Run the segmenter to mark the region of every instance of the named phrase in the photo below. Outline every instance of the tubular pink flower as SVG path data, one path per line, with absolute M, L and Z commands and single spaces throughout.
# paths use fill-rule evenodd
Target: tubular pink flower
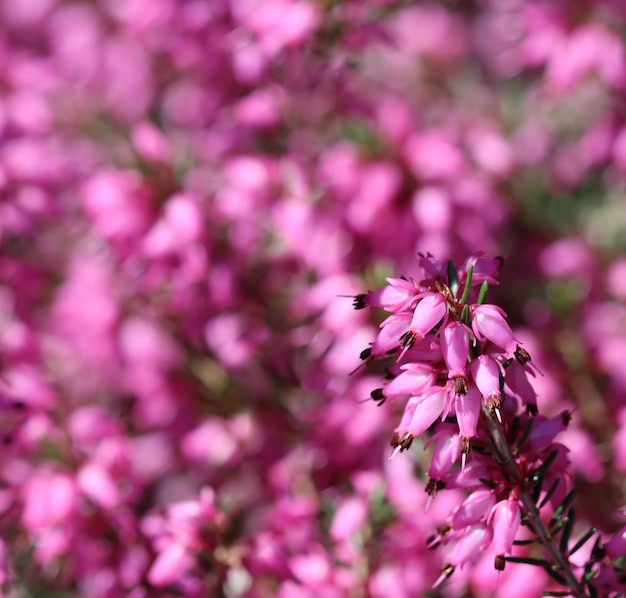
M 446 272 L 447 262 L 438 259 L 431 255 L 423 256 L 425 255 L 420 255 L 418 262 L 426 278 L 434 280 L 445 277 Z
M 491 542 L 493 538 L 493 532 L 489 527 L 482 524 L 478 524 L 471 527 L 466 528 L 466 530 L 454 546 L 449 558 L 449 563 L 454 566 L 461 566 L 476 559 L 480 554 Z
M 505 381 L 505 393 L 516 398 L 523 404 L 527 406 L 527 411 L 537 413 L 537 396 L 536 392 L 528 379 L 527 370 L 514 360 L 506 370 Z
M 441 342 L 442 355 L 448 369 L 448 379 L 461 378 L 465 378 L 466 374 L 466 369 L 469 347 L 469 331 L 461 322 L 455 321 L 450 323 L 445 327 Z
M 460 439 L 457 429 L 451 425 L 444 424 L 445 428 L 441 429 L 433 435 L 426 445 L 427 446 L 433 442 L 435 442 L 432 454 L 428 475 L 431 479 L 442 479 L 450 470 L 457 461 L 460 454 Z
M 482 395 L 487 406 L 495 409 L 499 409 L 501 403 L 500 380 L 500 368 L 497 362 L 487 355 L 482 355 L 473 361 L 470 367 L 474 381 Z
M 398 313 L 390 316 L 383 321 L 380 326 L 381 330 L 373 343 L 371 350 L 372 355 L 377 356 L 383 356 L 399 346 L 399 338 L 407 331 L 412 316 L 408 313 Z
M 444 296 L 439 293 L 425 293 L 423 297 L 417 305 L 414 311 L 409 330 L 414 335 L 418 338 L 424 337 L 431 330 L 442 320 L 447 313 L 447 304 Z
M 489 513 L 488 520 L 491 524 L 493 529 L 493 547 L 496 555 L 501 556 L 510 555 L 514 540 L 521 521 L 521 517 L 519 505 L 517 499 L 513 497 L 509 497 L 509 499 L 501 501 L 493 506 Z
M 486 258 L 482 252 L 478 252 L 471 255 L 466 259 L 459 271 L 462 289 L 469 267 L 473 265 L 472 286 L 478 286 L 486 281 L 490 285 L 499 285 L 499 282 L 496 277 L 502 262 L 502 258 Z
M 474 305 L 471 309 L 472 328 L 474 332 L 479 340 L 487 339 L 505 351 L 510 355 L 514 354 L 518 344 L 512 331 L 505 319 L 505 313 L 499 308 L 493 305 Z
M 419 436 L 425 432 L 442 414 L 446 406 L 446 394 L 444 388 L 437 386 L 431 388 L 422 395 L 413 412 L 411 420 L 408 428 L 413 436 Z
M 471 493 L 456 510 L 452 518 L 452 523 L 453 529 L 459 530 L 471 525 L 473 525 L 485 519 L 490 510 L 494 505 L 496 499 L 493 492 L 487 489 L 482 489 Z
M 367 293 L 363 299 L 363 303 L 368 306 L 381 308 L 392 313 L 398 313 L 410 309 L 413 305 L 416 299 L 418 292 L 418 288 L 414 281 L 401 278 L 386 278 L 388 285 L 374 291 Z
M 401 366 L 402 372 L 383 389 L 384 396 L 391 399 L 411 395 L 418 395 L 426 391 L 435 383 L 436 377 L 435 373 L 432 367 L 426 364 L 418 363 L 408 363 Z
M 552 418 L 548 419 L 538 416 L 536 417 L 528 438 L 528 443 L 536 451 L 542 450 L 551 444 L 559 433 L 567 429 L 570 418 L 569 412 L 566 411 Z
M 456 395 L 455 407 L 457 419 L 461 436 L 466 440 L 475 436 L 481 408 L 482 397 L 475 385 L 471 384 L 468 388 L 467 394 L 463 395 Z

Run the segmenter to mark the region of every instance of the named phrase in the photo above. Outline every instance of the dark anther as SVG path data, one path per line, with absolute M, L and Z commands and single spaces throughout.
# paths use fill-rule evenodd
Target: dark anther
M 410 432 L 406 432 L 401 438 L 397 432 L 395 432 L 391 440 L 391 445 L 394 449 L 399 447 L 401 452 L 409 449 L 413 441 L 414 437 Z
M 522 366 L 531 361 L 531 357 L 529 353 L 524 349 L 517 345 L 516 349 L 514 353 L 515 357 Z
M 381 406 L 385 401 L 387 397 L 384 395 L 382 387 L 374 390 L 370 393 L 371 395 L 372 400 L 376 402 L 378 406 Z
M 464 377 L 458 377 L 454 379 L 455 394 L 459 395 L 466 395 L 468 391 L 467 382 Z
M 372 352 L 371 349 L 372 348 L 365 348 L 360 354 L 360 359 L 362 360 L 366 360 L 370 357 Z
M 416 339 L 416 335 L 413 331 L 408 331 L 400 337 L 400 346 L 403 348 L 408 348 L 408 349 L 412 348 L 415 343 Z
M 442 480 L 436 479 L 429 479 L 426 485 L 425 490 L 427 494 L 433 498 L 437 496 L 438 491 L 445 488 L 445 484 Z
M 368 306 L 367 305 L 366 301 L 367 295 L 368 294 L 359 294 L 353 297 L 353 305 L 354 309 L 358 310 L 363 309 Z
M 464 454 L 469 454 L 470 450 L 470 438 L 466 436 L 461 437 L 461 452 Z
M 494 568 L 499 571 L 503 571 L 505 568 L 506 561 L 505 560 L 504 555 L 497 555 L 494 560 Z
M 570 412 L 566 410 L 561 413 L 561 417 L 563 425 L 568 428 L 570 421 L 571 423 L 572 416 Z
M 494 394 L 488 397 L 488 407 L 492 413 L 497 410 L 501 409 L 503 402 L 502 396 L 496 395 Z
M 531 416 L 533 416 L 533 417 L 538 415 L 538 408 L 536 404 L 527 404 L 526 407 L 526 413 Z

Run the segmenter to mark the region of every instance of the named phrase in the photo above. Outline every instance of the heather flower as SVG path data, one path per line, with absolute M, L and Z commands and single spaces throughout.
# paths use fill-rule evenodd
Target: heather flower
M 436 382 L 436 375 L 432 366 L 422 363 L 407 363 L 400 366 L 401 373 L 385 386 L 382 390 L 383 396 L 392 399 L 404 396 L 413 395 L 420 395 L 431 387 Z
M 501 501 L 492 507 L 486 520 L 491 523 L 493 527 L 493 550 L 495 551 L 497 559 L 502 559 L 503 557 L 511 554 L 512 545 L 521 521 L 520 509 L 516 498 L 511 497 L 507 500 Z M 504 568 L 504 563 L 496 560 L 496 569 Z
M 412 308 L 417 299 L 418 288 L 414 281 L 401 278 L 387 278 L 387 285 L 369 293 L 355 297 L 355 308 L 359 308 L 367 306 L 372 307 L 378 307 L 392 313 L 396 313 L 406 311 Z
M 501 369 L 497 362 L 488 355 L 481 355 L 471 363 L 471 367 L 472 375 L 476 385 L 481 393 L 487 406 L 498 414 L 502 403 L 502 397 L 500 389 L 500 381 Z
M 466 369 L 468 357 L 469 345 L 469 332 L 465 326 L 459 322 L 451 322 L 444 330 L 441 346 L 442 351 L 442 355 L 448 369 L 448 378 L 455 381 L 455 391 L 459 394 L 463 394 L 467 393 Z
M 518 346 L 518 342 L 509 326 L 505 320 L 505 314 L 501 309 L 493 305 L 474 305 L 471 310 L 471 314 L 472 328 L 478 340 L 489 340 L 497 346 L 507 352 L 510 357 L 514 354 Z
M 490 490 L 485 489 L 483 490 L 478 490 L 470 494 L 455 511 L 451 521 L 453 529 L 460 530 L 484 520 L 496 501 L 494 493 Z

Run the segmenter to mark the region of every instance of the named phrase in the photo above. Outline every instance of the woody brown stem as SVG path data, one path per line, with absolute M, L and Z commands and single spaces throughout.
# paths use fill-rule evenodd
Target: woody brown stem
M 565 579 L 573 595 L 578 598 L 588 598 L 588 595 L 574 574 L 568 559 L 555 544 L 554 539 L 542 520 L 538 509 L 534 501 L 525 488 L 525 481 L 514 458 L 501 426 L 497 419 L 488 408 L 483 407 L 483 412 L 489 425 L 492 441 L 499 460 L 519 487 L 518 497 L 522 504 L 524 513 L 538 538 L 541 543 L 549 554 L 557 568 L 558 573 Z

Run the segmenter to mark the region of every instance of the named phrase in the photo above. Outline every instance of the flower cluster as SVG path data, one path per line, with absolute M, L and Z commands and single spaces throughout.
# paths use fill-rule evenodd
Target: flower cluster
M 502 259 L 473 254 L 457 269 L 451 261 L 443 262 L 430 255 L 419 258 L 423 279 L 388 278 L 386 287 L 355 297 L 354 308 L 377 307 L 391 313 L 380 325 L 380 332 L 370 347 L 361 354 L 362 360 L 394 359 L 386 370 L 387 383 L 370 394 L 380 407 L 385 401 L 405 400 L 402 416 L 391 441 L 393 455 L 409 448 L 415 438 L 431 433 L 426 446 L 433 445 L 426 490 L 433 499 L 441 490 L 460 489 L 467 495 L 428 541 L 431 548 L 442 545 L 446 560 L 435 586 L 485 551 L 493 554 L 495 570 L 503 570 L 521 530 L 522 516 L 536 537 L 545 540 L 542 518 L 556 517 L 573 495 L 568 493 L 569 463 L 566 447 L 556 441 L 556 436 L 567 429 L 571 417 L 568 411 L 550 419 L 538 414 L 537 397 L 527 377 L 539 372 L 507 323 L 505 311 L 485 301 L 489 284 L 495 284 Z M 565 569 L 560 580 L 579 595 L 586 582 L 572 576 L 568 560 L 557 554 L 557 568 Z M 618 591 L 621 585 L 615 580 L 611 589 Z M 562 545 L 568 547 L 568 535 Z M 522 405 L 526 412 L 517 414 Z

